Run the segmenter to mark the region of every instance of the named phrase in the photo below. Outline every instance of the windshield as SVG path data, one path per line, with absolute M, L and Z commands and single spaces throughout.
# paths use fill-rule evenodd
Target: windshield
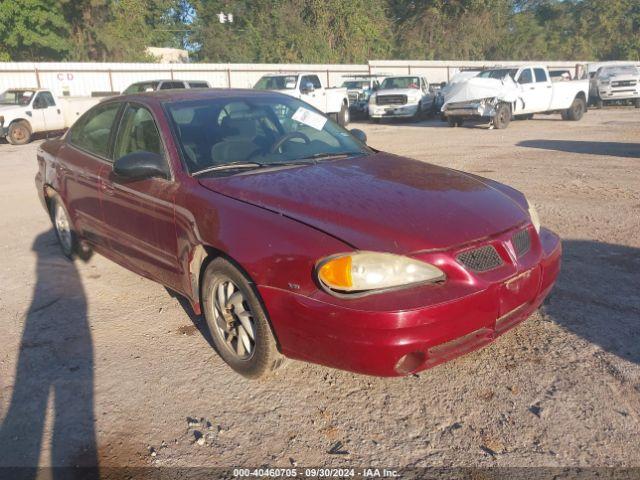
M 497 79 L 501 80 L 507 76 L 507 75 L 514 79 L 518 69 L 495 69 L 493 70 L 487 70 L 480 72 L 477 76 L 480 78 L 488 78 Z
M 602 68 L 602 69 L 598 75 L 600 77 L 609 77 L 621 75 L 631 75 L 636 76 L 640 75 L 639 70 L 634 66 L 630 65 L 626 66 L 606 67 Z
M 194 174 L 225 165 L 251 162 L 259 167 L 303 163 L 335 155 L 358 155 L 370 153 L 369 149 L 344 129 L 307 104 L 291 97 L 267 96 L 205 99 L 167 103 L 168 115 L 172 121 L 185 163 L 190 173 Z M 238 173 L 224 170 L 209 172 L 213 174 Z
M 0 104 L 7 105 L 18 105 L 25 106 L 29 104 L 34 93 L 34 91 L 30 90 L 8 90 L 0 94 Z
M 159 82 L 145 82 L 137 83 L 133 84 L 126 89 L 123 93 L 124 94 L 142 93 L 144 92 L 157 90 Z
M 369 82 L 367 81 L 344 81 L 342 85 L 342 87 L 349 89 L 355 90 L 356 89 L 369 89 Z
M 419 77 L 411 76 L 406 77 L 395 77 L 387 78 L 383 81 L 381 85 L 381 89 L 404 89 L 409 88 L 420 89 L 420 81 Z
M 258 81 L 254 87 L 255 89 L 264 90 L 286 90 L 295 89 L 296 87 L 298 76 L 296 75 L 283 75 L 281 76 L 264 76 Z

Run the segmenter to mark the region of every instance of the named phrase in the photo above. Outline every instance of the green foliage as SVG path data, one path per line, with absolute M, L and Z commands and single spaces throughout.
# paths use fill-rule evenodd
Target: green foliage
M 145 53 L 147 46 L 188 48 L 194 60 L 216 62 L 363 63 L 370 59 L 515 60 L 557 59 L 578 60 L 640 59 L 640 0 L 233 0 L 0 0 L 0 61 L 72 60 L 77 61 L 155 61 Z M 221 24 L 216 15 L 221 12 L 234 14 L 234 22 Z
M 7 61 L 35 61 L 62 58 L 68 52 L 70 45 L 67 37 L 68 33 L 68 25 L 65 20 L 58 2 L 47 0 L 0 0 L 0 60 Z

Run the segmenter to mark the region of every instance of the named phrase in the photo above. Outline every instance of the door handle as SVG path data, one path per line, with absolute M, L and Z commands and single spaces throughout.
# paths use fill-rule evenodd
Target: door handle
M 531 86 L 533 87 L 529 87 L 530 90 L 535 90 L 535 87 Z
M 103 181 L 102 183 L 101 181 L 101 190 L 105 195 L 112 196 L 114 195 L 114 191 L 115 191 L 113 187 Z

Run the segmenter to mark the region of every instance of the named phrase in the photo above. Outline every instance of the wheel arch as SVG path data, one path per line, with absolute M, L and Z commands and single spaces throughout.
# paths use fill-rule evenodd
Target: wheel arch
M 192 267 L 198 267 L 192 269 L 192 283 L 195 279 L 197 282 L 193 289 L 193 294 L 198 297 L 193 299 L 192 306 L 196 314 L 203 315 L 202 306 L 202 291 L 204 284 L 204 276 L 206 269 L 211 262 L 217 258 L 221 258 L 227 261 L 243 274 L 252 288 L 262 308 L 272 333 L 274 339 L 279 350 L 281 349 L 280 343 L 268 310 L 261 295 L 257 288 L 257 284 L 246 269 L 237 261 L 227 253 L 213 246 L 204 244 L 199 244 L 195 249 L 191 264 Z

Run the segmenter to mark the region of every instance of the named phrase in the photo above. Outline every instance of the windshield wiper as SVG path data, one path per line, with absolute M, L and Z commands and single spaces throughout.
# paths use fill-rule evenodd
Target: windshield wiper
M 258 162 L 248 162 L 242 161 L 240 162 L 234 162 L 208 167 L 204 169 L 192 173 L 192 176 L 197 176 L 206 173 L 214 171 L 219 171 L 235 169 L 250 169 L 263 168 L 269 166 Z
M 324 160 L 340 158 L 345 158 L 360 155 L 364 155 L 364 152 L 340 152 L 338 153 L 317 153 L 310 156 L 304 157 L 298 160 Z

